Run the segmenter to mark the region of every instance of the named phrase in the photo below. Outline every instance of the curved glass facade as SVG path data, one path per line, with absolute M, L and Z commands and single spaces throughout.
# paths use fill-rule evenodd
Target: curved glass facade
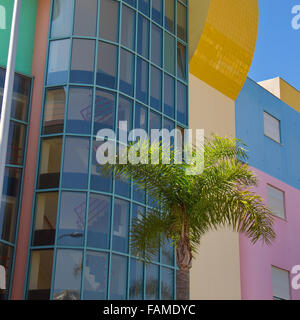
M 117 131 L 117 122 L 127 120 L 130 128 L 141 128 L 145 129 L 187 127 L 188 121 L 187 1 L 164 0 L 53 0 L 52 4 L 51 23 L 49 32 L 47 68 L 45 82 L 43 111 L 40 134 L 39 165 L 36 181 L 35 208 L 32 225 L 30 254 L 26 295 L 26 299 L 175 299 L 176 265 L 173 249 L 166 243 L 162 247 L 158 256 L 149 264 L 144 264 L 131 255 L 129 241 L 131 222 L 139 213 L 154 205 L 146 193 L 137 190 L 133 183 L 103 176 L 96 160 L 96 150 L 100 143 L 95 139 L 99 129 L 110 128 Z
M 0 216 L 0 300 L 9 298 L 13 262 L 13 258 L 15 251 L 16 237 L 16 233 L 18 226 L 18 222 L 19 210 L 21 202 L 21 191 L 23 183 L 23 172 L 26 154 L 26 149 L 29 111 L 31 87 L 31 79 L 25 76 L 19 74 L 15 74 L 11 115 L 5 171 L 5 175 L 3 189 L 3 193 L 1 197 Z M 0 114 L 1 116 L 2 100 L 6 69 L 0 67 Z

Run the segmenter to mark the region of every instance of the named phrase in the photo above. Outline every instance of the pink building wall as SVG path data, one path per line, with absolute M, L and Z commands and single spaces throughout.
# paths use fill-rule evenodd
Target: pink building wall
M 275 242 L 270 246 L 263 245 L 260 243 L 253 245 L 244 235 L 240 234 L 240 253 L 241 281 L 242 299 L 249 300 L 269 300 L 273 299 L 272 278 L 272 266 L 291 271 L 294 265 L 300 265 L 300 190 L 296 189 L 265 173 L 257 169 L 253 168 L 259 179 L 259 184 L 255 191 L 267 202 L 267 183 L 280 189 L 285 192 L 286 220 L 275 217 L 274 229 L 277 235 Z M 300 290 L 293 290 L 291 285 L 291 299 L 296 300 L 300 300 Z

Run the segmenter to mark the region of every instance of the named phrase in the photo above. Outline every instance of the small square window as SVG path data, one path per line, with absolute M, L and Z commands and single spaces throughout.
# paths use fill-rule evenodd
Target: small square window
M 280 125 L 280 121 L 274 117 L 269 114 L 265 112 L 264 113 L 264 134 L 275 141 L 279 143 L 281 143 Z
M 268 196 L 268 206 L 274 215 L 283 219 L 287 218 L 286 217 L 285 210 L 285 197 L 284 192 L 270 185 L 267 186 Z
M 273 295 L 273 299 L 276 300 L 289 300 L 291 299 L 290 294 L 290 276 L 288 271 L 274 267 L 272 267 L 272 277 Z

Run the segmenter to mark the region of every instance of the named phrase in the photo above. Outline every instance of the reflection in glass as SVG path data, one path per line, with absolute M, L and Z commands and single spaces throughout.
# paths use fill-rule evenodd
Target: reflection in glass
M 123 45 L 133 50 L 134 50 L 135 46 L 135 12 L 131 9 L 126 6 L 122 6 L 122 22 L 121 37 L 121 41 L 122 45 Z
M 86 262 L 84 274 L 84 283 L 83 300 L 103 300 L 107 299 L 107 288 L 108 266 L 108 256 L 106 253 L 102 253 L 98 252 L 88 251 L 86 257 Z
M 166 265 L 171 265 L 171 267 L 174 263 L 174 248 L 171 242 L 172 241 L 165 240 L 162 245 L 162 249 L 161 247 L 162 253 L 162 263 Z
M 25 151 L 24 149 L 26 134 L 26 126 L 22 124 L 17 123 L 11 120 L 10 124 L 8 140 L 8 145 L 6 158 L 6 162 L 7 164 L 18 165 L 22 165 Z
M 72 28 L 73 4 L 73 0 L 54 0 L 52 19 L 51 36 L 52 37 L 59 37 L 68 36 L 71 34 Z
M 158 283 L 159 277 L 159 268 L 157 265 L 151 264 L 147 264 L 146 267 L 146 294 L 145 299 L 148 300 L 158 300 L 159 296 L 159 287 Z
M 186 66 L 185 68 L 186 60 L 186 47 L 180 43 L 178 41 L 177 46 L 177 76 L 182 79 L 184 80 L 186 77 Z
M 173 75 L 174 75 L 175 71 L 175 38 L 166 32 L 165 31 L 164 48 L 165 52 L 164 53 L 164 66 L 165 70 Z
M 136 98 L 142 102 L 146 104 L 148 103 L 148 82 L 149 66 L 147 62 L 139 58 L 137 58 L 137 66 L 136 85 Z
M 119 90 L 131 96 L 133 96 L 134 84 L 134 55 L 126 50 L 122 49 L 121 48 L 120 57 L 120 85 Z
M 65 88 L 57 88 L 53 89 L 46 89 L 46 98 L 44 110 L 43 133 L 43 134 L 47 134 L 62 133 L 64 126 L 65 105 L 66 97 Z
M 174 33 L 174 11 L 175 13 L 174 4 L 174 0 L 165 0 L 165 28 L 172 33 Z
M 144 287 L 143 280 L 143 272 L 144 264 L 141 262 L 135 259 L 130 259 L 130 278 L 129 299 L 132 300 L 141 300 L 143 297 L 143 288 Z
M 112 41 L 117 42 L 118 36 L 118 9 L 119 5 L 117 1 L 113 0 L 101 0 L 100 2 L 99 35 L 101 38 Z
M 162 105 L 162 72 L 158 69 L 152 66 L 151 67 L 151 91 L 150 104 L 151 106 L 159 111 L 161 111 Z
M 138 9 L 143 13 L 148 16 L 149 16 L 150 4 L 150 0 L 138 0 Z
M 67 188 L 71 188 L 86 189 L 88 181 L 88 165 L 89 153 L 90 139 L 81 137 L 67 137 L 65 141 L 65 151 L 62 183 L 63 187 Z
M 148 20 L 141 15 L 139 15 L 138 18 L 138 33 L 137 38 L 138 36 L 137 43 L 137 53 L 147 58 L 149 57 L 149 20 Z
M 56 228 L 57 213 L 58 199 L 58 192 L 47 192 L 45 193 L 37 193 L 37 200 L 35 218 L 35 223 L 33 244 L 34 246 L 53 245 L 55 240 Z
M 19 203 L 20 184 L 21 174 L 21 169 L 13 168 L 6 168 L 3 187 L 3 192 L 0 210 L 0 239 L 5 240 L 10 242 L 14 242 L 15 235 L 16 221 L 17 214 Z
M 115 89 L 116 87 L 117 60 L 117 46 L 107 43 L 103 42 L 99 42 L 98 54 L 97 71 L 97 85 Z
M 151 61 L 158 65 L 158 66 L 162 66 L 162 29 L 158 27 L 154 24 L 152 24 L 151 41 Z
M 68 192 L 62 192 L 61 198 L 59 227 L 57 239 L 58 245 L 81 246 L 83 245 L 84 237 L 85 218 L 86 210 L 86 193 Z
M 51 281 L 52 277 L 53 257 L 53 250 L 33 250 L 31 254 L 30 274 L 29 287 L 27 299 L 30 300 L 50 300 Z
M 66 39 L 62 40 L 51 41 L 50 44 L 49 54 L 48 61 L 48 66 L 47 85 L 65 84 L 68 80 L 69 58 L 71 44 L 70 39 Z
M 187 125 L 188 121 L 188 110 L 187 105 L 188 101 L 187 92 L 187 87 L 181 83 L 179 82 L 177 82 L 177 121 L 178 121 L 183 124 Z
M 129 240 L 128 236 L 129 208 L 129 203 L 126 201 L 119 199 L 115 199 L 114 206 L 114 212 L 113 233 L 113 238 L 112 249 L 115 251 L 126 253 L 128 252 L 128 246 Z
M 42 139 L 41 152 L 39 172 L 39 179 L 38 188 L 42 189 L 57 188 L 59 185 L 60 176 L 61 160 L 62 140 L 61 136 L 57 138 Z
M 11 271 L 12 258 L 13 248 L 8 246 L 1 243 L 0 244 L 0 301 L 2 300 L 6 300 L 8 299 L 9 287 Z
M 152 19 L 159 24 L 162 24 L 163 19 L 162 15 L 163 9 L 163 0 L 152 0 Z
M 55 275 L 54 291 L 53 300 L 80 300 L 80 294 L 82 271 L 82 252 L 75 250 L 58 250 L 57 253 Z
M 183 40 L 183 41 L 187 41 L 187 31 L 186 27 L 187 23 L 187 8 L 182 4 L 177 1 L 177 36 Z
M 169 269 L 164 267 L 162 267 L 161 272 L 161 299 L 164 300 L 173 300 L 174 298 L 174 270 Z
M 72 133 L 90 134 L 91 126 L 91 119 L 93 96 L 93 90 L 89 88 L 77 87 L 70 87 L 69 92 L 68 110 L 67 114 L 66 131 Z
M 95 41 L 91 40 L 81 39 L 73 39 L 72 51 L 71 66 L 70 78 L 70 82 L 77 83 L 92 84 L 94 81 L 94 67 L 95 45 Z
M 98 131 L 102 129 L 114 129 L 114 124 L 115 102 L 115 94 L 108 91 L 102 90 L 100 90 L 100 89 L 96 91 L 96 95 L 94 115 L 94 135 L 97 135 Z
M 110 295 L 109 299 L 112 300 L 125 300 L 126 298 L 127 284 L 127 258 L 123 256 L 112 254 L 111 261 L 111 269 L 110 290 Z
M 75 6 L 74 29 L 74 33 L 75 35 L 86 36 L 95 36 L 97 19 L 97 0 L 76 0 Z
M 108 249 L 109 247 L 109 234 L 111 210 L 111 206 L 110 203 L 112 198 L 98 194 L 91 194 L 89 202 L 88 222 L 87 245 L 89 247 Z
M 91 184 L 90 188 L 96 191 L 111 192 L 112 188 L 112 175 L 108 176 L 102 172 L 103 168 L 98 164 L 96 157 L 96 153 L 99 146 L 100 147 L 104 142 L 94 140 L 93 143 L 92 158 L 91 179 Z
M 164 77 L 164 113 L 169 116 L 173 118 L 174 118 L 175 114 L 175 82 L 174 78 L 170 77 L 169 75 L 165 74 Z

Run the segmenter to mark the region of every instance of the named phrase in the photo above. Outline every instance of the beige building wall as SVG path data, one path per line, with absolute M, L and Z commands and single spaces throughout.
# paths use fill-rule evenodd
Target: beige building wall
M 203 239 L 193 263 L 191 274 L 191 299 L 199 300 L 197 299 L 205 300 L 212 299 L 216 300 L 221 299 L 230 299 L 237 300 L 241 299 L 240 269 L 239 246 L 239 235 L 229 230 L 222 229 L 222 230 L 210 232 Z M 235 137 L 235 102 L 207 84 L 190 74 L 189 101 L 190 110 L 189 119 L 191 129 L 204 129 L 207 137 L 214 133 L 221 136 Z

